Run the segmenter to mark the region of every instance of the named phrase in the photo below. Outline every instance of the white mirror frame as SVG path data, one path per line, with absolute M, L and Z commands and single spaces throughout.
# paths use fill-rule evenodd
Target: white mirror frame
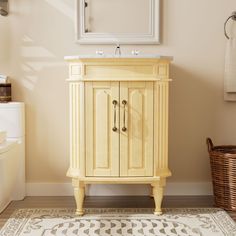
M 76 25 L 76 42 L 83 44 L 160 44 L 160 0 L 150 0 L 150 19 L 149 34 L 118 34 L 94 33 L 85 33 L 85 29 L 84 18 L 85 14 L 84 9 L 85 0 L 76 0 L 76 22 L 75 27 Z

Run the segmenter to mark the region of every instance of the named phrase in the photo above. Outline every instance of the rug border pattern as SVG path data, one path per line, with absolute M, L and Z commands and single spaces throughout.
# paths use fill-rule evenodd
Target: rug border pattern
M 15 210 L 0 231 L 0 236 L 11 235 L 18 235 L 27 222 L 31 215 L 39 213 L 42 214 L 43 212 L 52 214 L 54 218 L 54 216 L 60 216 L 64 214 L 70 214 L 75 217 L 75 208 L 23 208 Z M 224 234 L 228 236 L 236 236 L 236 224 L 226 211 L 219 208 L 166 208 L 162 210 L 164 215 L 165 213 L 169 214 L 173 213 L 178 214 L 205 214 L 203 213 L 211 214 L 213 220 L 219 227 Z M 151 214 L 154 210 L 150 208 L 86 208 L 85 211 L 86 214 L 83 217 L 84 219 L 93 217 L 99 214 L 106 214 L 106 217 L 110 217 L 116 215 L 115 217 L 124 216 L 127 214 L 136 214 L 132 218 L 139 217 L 144 214 L 149 214 L 148 217 L 155 218 L 156 216 Z M 94 214 L 92 216 L 88 214 Z

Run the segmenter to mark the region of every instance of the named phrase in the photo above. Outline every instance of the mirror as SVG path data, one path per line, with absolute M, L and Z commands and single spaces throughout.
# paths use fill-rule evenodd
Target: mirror
M 117 43 L 122 44 L 155 44 L 159 43 L 159 0 L 77 0 L 77 18 L 76 33 L 77 41 L 82 44 L 113 44 Z

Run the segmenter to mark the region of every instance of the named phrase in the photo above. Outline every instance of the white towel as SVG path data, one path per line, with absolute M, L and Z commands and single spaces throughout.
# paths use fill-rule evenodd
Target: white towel
M 225 65 L 224 80 L 224 84 L 225 92 L 228 93 L 236 93 L 236 38 L 231 38 L 227 40 L 225 58 Z
M 0 74 L 0 81 L 1 85 L 3 83 L 8 83 L 9 82 L 8 77 L 8 76 Z
M 7 79 L 8 76 L 6 75 L 0 74 L 0 78 L 5 79 Z
M 2 84 L 9 83 L 8 77 L 7 79 L 4 79 L 0 78 L 0 84 Z

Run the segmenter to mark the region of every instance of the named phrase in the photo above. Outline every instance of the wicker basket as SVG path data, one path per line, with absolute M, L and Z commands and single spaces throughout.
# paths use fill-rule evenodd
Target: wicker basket
M 210 158 L 213 187 L 215 203 L 215 206 L 222 208 L 226 210 L 236 211 L 236 146 L 229 145 L 219 146 L 214 146 L 212 140 L 209 138 L 207 138 L 207 145 Z

